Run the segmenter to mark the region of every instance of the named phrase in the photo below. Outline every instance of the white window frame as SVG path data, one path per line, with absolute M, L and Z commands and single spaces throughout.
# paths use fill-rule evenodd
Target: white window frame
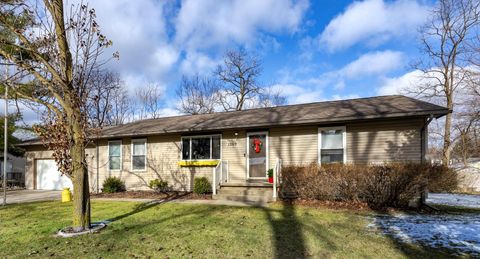
M 140 138 L 138 139 L 132 139 L 131 142 L 131 153 L 130 151 L 131 159 L 131 170 L 134 171 L 138 171 L 136 172 L 142 171 L 146 171 L 147 169 L 147 139 L 145 138 Z M 134 143 L 138 143 L 139 142 L 143 142 L 145 149 L 145 167 L 142 169 L 134 169 L 133 166 L 133 159 L 134 153 L 133 155 L 134 149 Z
M 321 165 L 321 161 L 322 139 L 321 132 L 325 130 L 342 130 L 343 153 L 343 163 L 346 164 L 347 160 L 347 150 L 346 131 L 346 126 L 335 126 L 333 127 L 319 127 L 318 130 L 318 164 Z
M 181 161 L 214 161 L 221 160 L 222 156 L 222 134 L 210 134 L 208 135 L 202 135 L 182 136 L 181 139 L 181 148 L 180 157 Z M 191 139 L 194 138 L 207 138 L 205 137 L 210 137 L 210 159 L 192 159 L 192 143 Z M 212 137 L 213 137 L 216 136 L 220 137 L 220 158 L 216 159 L 212 159 L 212 149 L 213 145 Z M 189 149 L 189 159 L 183 159 L 183 140 L 185 139 L 190 139 L 189 142 L 190 142 Z
M 108 171 L 115 172 L 121 171 L 123 167 L 123 144 L 122 140 L 110 140 L 112 141 L 108 141 L 107 152 L 107 157 L 108 161 L 107 165 L 108 167 Z M 110 144 L 112 143 L 119 143 L 120 145 L 120 168 L 118 169 L 110 169 L 110 154 L 109 149 L 110 151 Z

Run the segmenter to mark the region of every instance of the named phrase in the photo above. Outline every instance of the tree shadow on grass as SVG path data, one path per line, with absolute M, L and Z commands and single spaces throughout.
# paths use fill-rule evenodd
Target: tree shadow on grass
M 134 206 L 133 210 L 130 211 L 124 214 L 119 215 L 109 219 L 107 219 L 108 222 L 112 222 L 117 221 L 136 214 L 142 212 L 151 208 L 167 202 L 182 198 L 183 197 L 188 195 L 188 193 L 168 193 L 168 194 L 165 198 L 142 203 L 138 204 Z
M 303 228 L 302 224 L 297 217 L 295 207 L 291 204 L 283 202 L 280 209 L 263 208 L 264 211 L 272 230 L 273 258 L 305 258 L 308 256 L 308 252 L 305 243 L 304 237 L 302 232 Z

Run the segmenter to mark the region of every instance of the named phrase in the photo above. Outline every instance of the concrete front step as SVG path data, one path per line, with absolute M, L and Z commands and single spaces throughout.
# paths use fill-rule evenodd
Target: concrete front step
M 273 189 L 272 185 L 267 185 L 263 183 L 231 183 L 228 185 L 221 184 L 223 185 L 217 191 L 217 195 L 213 196 L 213 199 L 220 200 L 226 200 L 248 202 L 257 202 L 262 203 L 269 202 L 273 201 Z
M 237 201 L 242 202 L 257 203 L 261 204 L 262 203 L 272 202 L 274 197 L 270 196 L 266 197 L 268 196 L 240 195 L 232 195 L 222 194 L 218 194 L 211 197 L 215 200 L 220 200 Z
M 230 182 L 226 183 L 221 183 L 221 186 L 224 187 L 258 187 L 269 188 L 273 188 L 272 184 L 271 184 L 267 182 Z
M 243 189 L 238 188 L 234 188 L 228 187 L 226 188 L 223 187 L 217 191 L 222 194 L 235 195 L 250 195 L 257 196 L 270 195 L 270 197 L 273 193 L 273 190 L 271 189 L 250 188 L 241 188 Z

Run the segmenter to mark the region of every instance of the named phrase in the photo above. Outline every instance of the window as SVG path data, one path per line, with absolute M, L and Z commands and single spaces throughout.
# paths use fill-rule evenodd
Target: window
M 131 151 L 132 157 L 132 170 L 145 170 L 146 168 L 146 147 L 147 149 L 146 143 L 146 139 L 132 139 Z
M 109 170 L 120 170 L 121 168 L 121 156 L 122 152 L 121 147 L 122 147 L 122 143 L 119 139 L 118 141 L 109 141 L 108 144 L 108 152 L 109 158 L 108 162 L 109 166 Z
M 342 127 L 337 127 L 319 128 L 319 163 L 346 163 L 346 155 L 345 151 L 346 141 L 346 131 L 344 126 Z
M 208 135 L 206 136 L 196 136 L 182 137 L 182 160 L 199 160 L 220 159 L 221 149 L 221 135 Z

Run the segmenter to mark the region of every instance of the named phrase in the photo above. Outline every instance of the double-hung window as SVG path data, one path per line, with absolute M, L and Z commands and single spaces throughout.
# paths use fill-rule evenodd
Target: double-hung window
M 146 170 L 146 154 L 147 144 L 146 139 L 132 139 L 131 150 L 132 160 L 132 170 L 141 171 Z
M 318 132 L 319 146 L 319 164 L 330 163 L 346 163 L 346 130 L 345 125 L 341 127 L 331 127 L 319 128 Z
M 182 137 L 182 160 L 203 160 L 220 159 L 221 147 L 221 135 L 206 135 L 204 136 L 190 136 Z
M 121 170 L 122 157 L 122 141 L 120 140 L 116 140 L 114 141 L 109 141 L 108 144 L 108 166 L 109 170 Z

